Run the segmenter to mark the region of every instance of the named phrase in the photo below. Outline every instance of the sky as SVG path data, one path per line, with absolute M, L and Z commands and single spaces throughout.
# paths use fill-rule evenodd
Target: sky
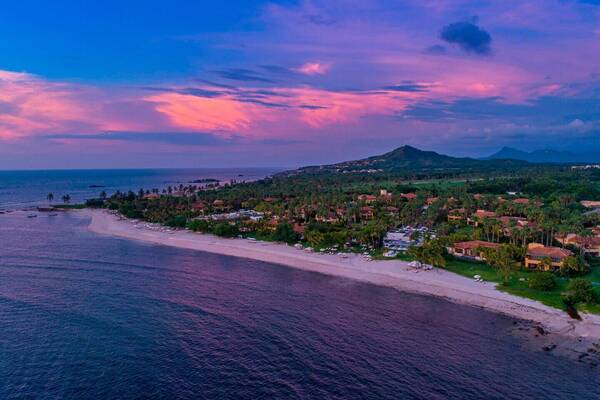
M 287 167 L 334 162 L 380 154 L 406 144 L 457 156 L 486 156 L 506 145 L 527 151 L 546 148 L 600 153 L 600 0 L 308 0 L 304 1 L 230 0 L 226 2 L 133 0 L 92 2 L 23 0 L 0 7 L 0 169 L 188 167 Z

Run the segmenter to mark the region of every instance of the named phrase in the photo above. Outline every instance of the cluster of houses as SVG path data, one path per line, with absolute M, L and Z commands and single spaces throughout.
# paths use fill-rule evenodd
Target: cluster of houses
M 494 212 L 479 209 L 470 215 L 463 209 L 450 210 L 447 221 L 455 222 L 464 220 L 467 224 L 477 227 L 491 220 L 499 223 L 505 236 L 511 236 L 513 230 L 527 227 L 532 229 L 536 227 L 536 223 L 525 218 L 508 216 L 499 216 Z M 548 246 L 538 243 L 529 243 L 526 252 L 524 262 L 525 267 L 531 269 L 553 270 L 562 268 L 565 259 L 574 255 L 572 251 L 563 247 Z M 584 236 L 577 234 L 558 235 L 553 238 L 564 246 L 571 246 L 575 247 L 584 254 L 600 258 L 600 228 L 593 228 L 591 236 Z M 448 252 L 456 257 L 465 258 L 481 261 L 485 261 L 485 248 L 498 248 L 501 244 L 493 242 L 478 240 L 459 242 L 448 248 Z M 581 201 L 582 206 L 588 208 L 600 209 L 600 201 Z M 522 204 L 527 204 L 528 199 L 515 199 Z
M 201 213 L 199 219 L 227 221 L 247 221 L 252 224 L 261 221 L 274 229 L 282 220 L 289 220 L 295 232 L 302 236 L 306 227 L 306 221 L 313 220 L 324 223 L 337 223 L 348 217 L 349 207 L 334 207 L 325 212 L 312 210 L 307 206 L 295 211 L 297 215 L 280 216 L 269 213 L 252 210 L 252 206 L 241 206 L 249 208 L 235 211 L 224 201 L 218 199 L 211 202 L 199 201 L 193 204 L 193 210 Z M 447 211 L 447 220 L 452 223 L 465 223 L 474 227 L 489 227 L 491 222 L 499 234 L 509 237 L 517 230 L 526 228 L 537 229 L 537 223 L 522 217 L 508 215 L 499 215 L 494 211 L 481 209 L 471 212 L 464 208 L 452 208 L 458 201 L 451 197 L 445 200 L 444 207 Z M 401 199 L 408 202 L 414 202 L 418 197 L 416 193 L 401 193 L 395 196 L 387 190 L 381 189 L 378 195 L 368 194 L 358 195 L 352 205 L 354 216 L 363 221 L 375 219 L 375 212 L 387 212 L 391 215 L 397 215 L 398 211 L 394 200 Z M 536 269 L 554 269 L 562 267 L 565 259 L 574 255 L 571 251 L 562 247 L 547 246 L 537 243 L 530 243 L 527 248 L 524 263 L 527 268 Z M 408 226 L 388 231 L 383 239 L 383 247 L 391 252 L 405 251 L 412 245 L 421 245 L 425 237 L 435 237 L 435 233 L 424 227 L 412 227 Z M 583 253 L 600 258 L 600 227 L 589 237 L 576 234 L 555 237 L 556 241 L 566 247 L 575 246 Z M 447 249 L 453 256 L 485 261 L 485 248 L 497 248 L 501 245 L 492 241 L 474 240 L 456 243 Z M 516 205 L 543 205 L 527 198 L 518 197 L 518 193 L 508 192 L 512 199 L 498 198 L 500 202 L 510 201 Z M 600 213 L 600 201 L 581 201 L 582 206 Z M 437 201 L 439 197 L 426 197 L 421 208 L 426 209 Z M 279 199 L 267 197 L 261 200 L 266 203 L 274 203 Z M 159 193 L 147 193 L 145 198 L 159 198 Z M 472 198 L 479 200 L 484 196 L 476 193 Z
M 525 254 L 524 264 L 526 268 L 547 271 L 561 269 L 566 258 L 573 256 L 573 253 L 569 250 L 564 248 L 549 246 L 537 243 L 530 243 Z M 470 241 L 458 242 L 448 248 L 448 252 L 453 255 L 460 258 L 465 258 L 480 261 L 486 261 L 484 249 L 489 248 L 494 249 L 500 247 L 499 243 L 477 240 Z

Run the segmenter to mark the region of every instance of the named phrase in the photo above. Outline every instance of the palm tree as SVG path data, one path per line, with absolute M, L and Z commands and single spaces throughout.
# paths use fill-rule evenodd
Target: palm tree
M 545 271 L 549 270 L 552 266 L 552 259 L 549 257 L 545 257 L 541 260 L 540 265 L 540 267 Z
M 68 204 L 70 202 L 71 198 L 69 194 L 65 194 L 67 195 L 63 195 L 62 199 L 65 204 Z
M 49 203 L 53 201 L 54 200 L 54 196 L 53 193 L 48 193 L 46 197 L 46 198 Z
M 103 201 L 104 200 L 107 198 L 107 193 L 103 190 L 100 194 L 100 197 Z

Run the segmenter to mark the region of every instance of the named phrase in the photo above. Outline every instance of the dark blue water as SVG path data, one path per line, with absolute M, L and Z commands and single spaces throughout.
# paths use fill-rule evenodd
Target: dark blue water
M 476 309 L 431 298 L 265 263 L 139 243 L 91 234 L 86 229 L 87 221 L 74 215 L 42 216 L 30 220 L 20 213 L 0 215 L 0 399 L 595 399 L 600 397 L 600 380 L 598 370 L 572 360 L 531 349 L 513 334 L 514 320 Z
M 211 178 L 228 182 L 232 179 L 239 181 L 250 181 L 262 178 L 275 172 L 274 169 L 259 168 L 251 169 L 160 169 L 126 170 L 60 170 L 38 171 L 0 171 L 0 210 L 28 207 L 47 204 L 46 198 L 49 192 L 54 194 L 54 203 L 60 203 L 63 195 L 70 195 L 72 203 L 82 202 L 88 198 L 97 197 L 103 191 L 110 195 L 118 190 L 122 191 L 157 188 L 161 190 L 170 186 L 189 185 L 193 180 Z

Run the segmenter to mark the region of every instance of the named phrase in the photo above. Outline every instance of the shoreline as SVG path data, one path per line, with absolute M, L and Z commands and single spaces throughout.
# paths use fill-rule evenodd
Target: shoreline
M 430 271 L 416 270 L 408 266 L 407 262 L 396 260 L 367 262 L 358 255 L 350 254 L 347 259 L 340 256 L 305 252 L 288 245 L 244 239 L 221 238 L 211 235 L 178 230 L 170 232 L 152 230 L 145 227 L 145 223 L 136 224 L 135 221 L 122 219 L 104 210 L 86 210 L 78 211 L 90 219 L 89 230 L 97 234 L 120 237 L 150 243 L 256 260 L 319 273 L 346 278 L 392 288 L 407 292 L 433 296 L 457 303 L 476 307 L 540 325 L 544 330 L 542 335 L 557 335 L 559 340 L 551 340 L 553 345 L 562 338 L 580 344 L 571 349 L 577 352 L 585 351 L 584 347 L 600 342 L 600 316 L 581 313 L 582 321 L 573 320 L 563 311 L 545 305 L 537 301 L 512 295 L 496 289 L 496 284 L 489 282 L 479 282 L 442 269 L 435 269 Z

